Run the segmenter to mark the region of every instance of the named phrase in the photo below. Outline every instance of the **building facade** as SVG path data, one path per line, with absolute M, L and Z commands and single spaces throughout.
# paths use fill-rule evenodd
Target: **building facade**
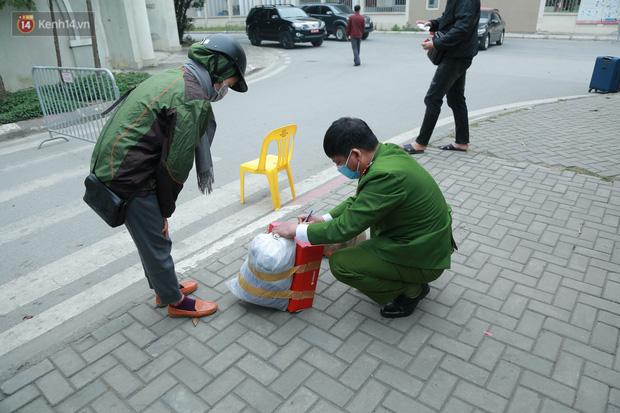
M 157 65 L 154 51 L 176 51 L 181 50 L 177 29 L 173 2 L 169 0 L 92 0 L 92 13 L 99 60 L 101 67 L 112 69 L 123 69 L 136 70 Z M 49 0 L 35 0 L 37 12 L 16 10 L 6 5 L 0 13 L 0 66 L 0 70 L 6 90 L 10 92 L 33 86 L 31 71 L 32 66 L 58 66 L 54 37 L 49 32 L 15 33 L 15 25 L 17 16 L 33 16 L 33 26 L 38 27 L 44 19 L 49 22 Z M 66 22 L 91 23 L 78 20 L 86 11 L 86 0 L 52 0 L 52 6 L 58 28 L 57 32 L 58 46 L 62 67 L 95 67 L 92 31 L 80 31 Z
M 507 22 L 508 32 L 601 35 L 612 35 L 618 32 L 619 0 L 600 0 L 593 3 L 586 0 L 481 0 L 482 7 L 498 8 L 502 16 Z M 442 14 L 447 0 L 341 0 L 332 2 L 345 4 L 351 7 L 359 3 L 362 13 L 371 17 L 377 30 L 391 30 L 396 26 L 400 27 L 415 26 L 416 20 L 426 20 L 438 17 Z M 254 5 L 269 4 L 291 4 L 298 6 L 311 3 L 331 2 L 327 0 L 205 0 L 202 9 L 193 9 L 188 13 L 195 18 L 195 27 L 206 27 L 244 26 L 247 14 Z M 578 12 L 591 4 L 596 3 L 597 9 L 592 13 L 611 13 L 611 18 L 606 21 L 594 19 L 585 21 Z

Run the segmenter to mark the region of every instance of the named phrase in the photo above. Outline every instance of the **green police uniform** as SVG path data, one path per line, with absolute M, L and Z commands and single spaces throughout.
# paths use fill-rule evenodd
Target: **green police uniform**
M 399 146 L 394 144 L 379 144 L 372 162 L 360 178 L 356 194 L 330 211 L 331 221 L 312 224 L 307 227 L 308 240 L 313 244 L 336 243 L 349 240 L 370 227 L 372 237 L 355 247 L 350 247 L 333 253 L 329 260 L 332 272 L 337 279 L 361 291 L 380 305 L 384 305 L 400 294 L 415 296 L 420 290 L 421 284 L 432 281 L 440 276 L 444 270 L 450 268 L 450 257 L 453 250 L 451 208 L 447 205 L 439 187 L 430 174 Z

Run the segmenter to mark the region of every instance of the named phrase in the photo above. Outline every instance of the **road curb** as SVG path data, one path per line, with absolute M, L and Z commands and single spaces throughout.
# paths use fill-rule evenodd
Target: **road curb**
M 44 118 L 39 118 L 7 124 L 0 125 L 0 142 L 30 135 L 36 133 L 42 132 L 47 130 Z

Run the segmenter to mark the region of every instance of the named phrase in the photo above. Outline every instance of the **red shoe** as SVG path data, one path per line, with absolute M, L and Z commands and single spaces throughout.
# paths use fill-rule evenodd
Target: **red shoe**
M 180 284 L 182 288 L 180 290 L 183 295 L 186 295 L 191 293 L 197 289 L 197 283 L 194 281 L 189 280 L 191 281 L 187 281 L 180 283 Z M 162 304 L 160 299 L 158 295 L 156 295 L 156 306 L 159 307 L 164 307 L 168 306 L 166 304 Z
M 193 311 L 184 310 L 172 307 L 173 306 L 168 305 L 168 313 L 170 317 L 190 317 L 194 318 L 201 317 L 214 313 L 217 309 L 217 304 L 214 302 L 210 302 L 197 299 L 195 302 L 195 310 Z

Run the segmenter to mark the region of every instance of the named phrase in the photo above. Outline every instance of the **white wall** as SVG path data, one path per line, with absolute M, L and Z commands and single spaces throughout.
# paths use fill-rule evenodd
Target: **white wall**
M 578 14 L 558 13 L 544 13 L 539 21 L 537 31 L 542 32 L 547 32 L 557 34 L 601 35 L 610 35 L 617 34 L 618 28 L 618 24 L 576 24 Z
M 168 0 L 146 0 L 146 6 L 152 41 L 154 50 L 167 51 L 180 51 L 181 48 L 178 36 L 174 6 L 173 2 Z
M 364 12 L 363 14 L 373 19 L 374 30 L 392 30 L 392 28 L 395 24 L 401 27 L 407 24 L 407 17 L 405 13 L 372 13 Z M 415 21 L 410 23 L 413 26 L 415 26 Z
M 157 65 L 152 38 L 157 37 L 157 50 L 174 51 L 181 50 L 177 32 L 173 4 L 171 0 L 92 0 L 98 49 L 101 66 L 107 68 L 129 69 L 136 70 Z M 32 66 L 58 66 L 57 62 L 53 36 L 32 37 L 24 36 L 12 37 L 13 20 L 12 11 L 18 11 L 6 5 L 0 13 L 0 70 L 6 90 L 12 92 L 33 86 L 31 71 Z M 91 40 L 90 36 L 76 37 L 75 32 L 65 29 L 58 38 L 63 67 L 95 67 Z M 69 19 L 70 12 L 86 12 L 86 0 L 52 0 L 56 19 Z M 34 0 L 39 12 L 49 12 L 48 0 Z M 147 10 L 146 1 L 155 7 Z
M 100 11 L 105 35 L 109 48 L 110 65 L 114 68 L 124 68 L 136 70 L 157 65 L 154 53 L 149 26 L 145 2 L 138 0 L 106 0 L 99 2 Z
M 14 23 L 12 13 L 16 10 L 6 5 L 0 14 L 0 71 L 7 91 L 12 92 L 33 86 L 31 71 L 32 66 L 58 66 L 57 61 L 53 36 L 47 36 L 36 37 L 20 36 L 12 37 L 12 31 Z M 70 34 L 70 36 L 58 36 L 62 65 L 66 67 L 94 67 L 94 60 L 90 38 L 76 39 L 73 33 L 68 33 L 68 30 L 59 29 L 59 34 Z M 54 0 L 53 4 L 56 20 L 69 17 L 67 7 L 74 11 L 86 11 L 85 0 Z M 107 67 L 107 44 L 105 39 L 98 39 L 99 58 L 103 67 Z M 48 0 L 35 0 L 38 11 L 49 12 Z M 101 21 L 95 12 L 95 25 L 98 31 L 101 29 Z M 96 8 L 95 1 L 92 8 Z

